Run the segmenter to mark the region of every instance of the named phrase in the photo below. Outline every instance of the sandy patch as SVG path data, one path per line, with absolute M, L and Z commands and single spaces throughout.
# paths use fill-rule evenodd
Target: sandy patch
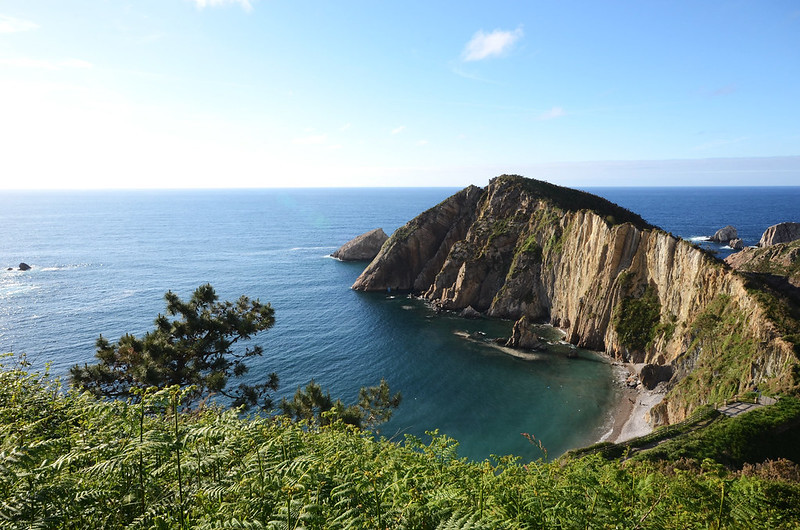
M 662 392 L 646 390 L 640 383 L 634 388 L 628 386 L 626 382 L 631 375 L 636 373 L 633 365 L 626 365 L 614 364 L 618 384 L 622 386 L 619 400 L 613 412 L 613 427 L 598 441 L 605 442 L 620 443 L 638 437 L 646 435 L 652 432 L 653 428 L 646 419 L 650 410 L 663 399 L 664 395 Z

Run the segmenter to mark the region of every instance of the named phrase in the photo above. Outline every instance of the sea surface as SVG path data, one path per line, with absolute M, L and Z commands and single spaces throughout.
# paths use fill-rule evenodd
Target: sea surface
M 276 401 L 313 379 L 345 402 L 355 401 L 360 386 L 377 384 L 383 377 L 404 399 L 391 421 L 379 427 L 382 436 L 401 440 L 406 433 L 421 437 L 435 429 L 460 441 L 459 455 L 479 460 L 495 455 L 517 454 L 527 461 L 544 455 L 522 432 L 542 442 L 550 457 L 595 441 L 609 428 L 610 413 L 618 395 L 609 364 L 590 352 L 581 352 L 577 359 L 567 358 L 568 346 L 560 345 L 530 362 L 511 357 L 484 341 L 464 339 L 463 334 L 488 339 L 510 335 L 510 321 L 468 321 L 449 314 L 436 314 L 420 301 L 400 295 L 353 292 L 349 287 L 366 265 L 338 262 L 327 255 L 356 235 L 380 226 L 388 233 L 458 190 L 449 188 L 397 189 L 306 189 L 300 190 L 0 192 L 0 352 L 25 353 L 38 369 L 49 363 L 52 375 L 67 376 L 70 365 L 93 362 L 95 340 L 100 334 L 113 341 L 125 333 L 144 334 L 164 307 L 163 295 L 168 289 L 186 298 L 202 283 L 211 283 L 222 299 L 234 299 L 243 294 L 274 305 L 277 324 L 254 339 L 266 352 L 254 361 L 248 377 L 252 383 L 274 370 L 282 382 Z M 766 227 L 782 221 L 800 221 L 800 187 L 784 188 L 593 188 L 587 189 L 641 214 L 646 220 L 686 239 L 708 236 L 727 224 L 735 225 L 746 244 L 755 244 Z M 24 261 L 34 267 L 29 271 L 5 270 Z M 731 251 L 719 245 L 709 245 L 723 256 Z

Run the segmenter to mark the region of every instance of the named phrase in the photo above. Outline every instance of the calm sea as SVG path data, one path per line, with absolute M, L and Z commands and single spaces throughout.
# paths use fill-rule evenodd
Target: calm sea
M 379 226 L 388 233 L 453 193 L 455 189 L 431 188 L 423 189 L 351 189 L 183 191 L 0 192 L 0 352 L 26 353 L 38 367 L 49 361 L 52 373 L 63 376 L 74 363 L 92 362 L 96 337 L 101 334 L 114 341 L 125 333 L 144 334 L 163 307 L 163 294 L 169 289 L 186 298 L 198 286 L 209 281 L 224 300 L 245 295 L 274 305 L 277 325 L 256 338 L 266 353 L 252 364 L 251 378 L 276 370 L 282 380 L 278 399 L 313 379 L 346 401 L 355 400 L 359 388 L 386 378 L 392 388 L 403 392 L 404 400 L 391 422 L 380 427 L 382 436 L 395 437 L 438 429 L 460 441 L 460 455 L 476 459 L 512 453 L 527 459 L 542 456 L 520 433 L 529 433 L 543 442 L 551 457 L 596 440 L 608 428 L 609 412 L 616 398 L 610 367 L 586 351 L 577 359 L 568 359 L 562 347 L 535 361 L 523 361 L 507 356 L 490 345 L 461 338 L 460 332 L 481 332 L 488 338 L 509 335 L 511 323 L 502 321 L 471 321 L 433 313 L 423 304 L 407 297 L 353 292 L 349 288 L 365 265 L 339 262 L 325 256 L 354 236 Z M 800 188 L 595 188 L 590 190 L 641 214 L 649 221 L 685 238 L 709 235 L 726 224 L 734 224 L 747 244 L 755 244 L 766 227 L 781 221 L 800 221 Z M 34 267 L 29 272 L 5 271 L 23 261 Z

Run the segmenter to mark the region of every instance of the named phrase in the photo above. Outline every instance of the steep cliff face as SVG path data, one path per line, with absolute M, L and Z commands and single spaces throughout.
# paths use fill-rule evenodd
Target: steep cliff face
M 680 420 L 697 405 L 753 389 L 794 390 L 797 360 L 785 321 L 779 326 L 765 312 L 764 296 L 753 295 L 753 287 L 722 263 L 689 244 L 644 222 L 639 216 L 592 195 L 516 176 L 504 176 L 493 179 L 485 190 L 471 186 L 418 217 L 394 234 L 352 288 L 360 290 L 402 289 L 415 292 L 441 308 L 456 310 L 470 306 L 491 316 L 516 319 L 522 317 L 549 322 L 564 329 L 568 340 L 582 347 L 605 351 L 617 359 L 671 366 L 673 390 L 654 415 L 661 424 Z

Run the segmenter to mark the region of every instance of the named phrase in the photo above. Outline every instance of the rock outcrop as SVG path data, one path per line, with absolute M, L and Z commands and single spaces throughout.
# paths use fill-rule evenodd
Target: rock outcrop
M 671 390 L 654 414 L 661 422 L 679 421 L 700 404 L 748 390 L 757 384 L 761 390 L 795 391 L 800 381 L 791 371 L 799 366 L 786 325 L 769 320 L 762 296 L 754 296 L 745 280 L 711 255 L 645 222 L 640 216 L 593 195 L 521 177 L 503 175 L 492 180 L 486 190 L 471 186 L 415 218 L 394 234 L 354 284 L 353 289 L 369 291 L 404 290 L 415 292 L 439 308 L 459 311 L 469 306 L 490 316 L 548 322 L 565 330 L 566 340 L 581 347 L 603 351 L 620 360 L 670 368 L 653 370 L 656 380 L 671 372 Z
M 725 262 L 736 270 L 754 275 L 762 276 L 765 280 L 778 281 L 782 278 L 795 287 L 800 288 L 800 239 L 787 243 L 781 243 L 760 248 L 752 247 L 726 257 Z
M 420 291 L 429 286 L 436 276 L 454 244 L 464 238 L 476 215 L 478 200 L 483 196 L 483 190 L 475 186 L 470 186 L 445 200 L 438 205 L 428 210 L 395 231 L 372 262 L 356 281 L 352 289 L 378 291 L 393 290 Z
M 765 247 L 781 243 L 787 243 L 795 240 L 800 239 L 800 223 L 792 222 L 787 222 L 774 225 L 768 228 L 763 234 L 758 244 L 758 247 Z
M 369 261 L 375 258 L 388 238 L 382 228 L 378 228 L 360 235 L 346 243 L 334 252 L 330 256 L 343 261 Z
M 31 266 L 26 263 L 22 262 L 21 262 L 18 267 L 20 271 L 27 271 L 31 269 Z
M 738 233 L 736 228 L 730 225 L 728 225 L 720 229 L 711 237 L 711 241 L 726 243 L 733 239 L 738 239 Z
M 743 240 L 739 238 L 737 238 L 729 240 L 728 245 L 731 249 L 738 250 L 740 250 L 744 248 L 744 244 Z
M 511 338 L 506 342 L 506 346 L 516 348 L 532 350 L 537 350 L 542 348 L 542 343 L 539 337 L 533 331 L 530 319 L 526 316 L 524 316 L 516 321 L 513 327 Z

